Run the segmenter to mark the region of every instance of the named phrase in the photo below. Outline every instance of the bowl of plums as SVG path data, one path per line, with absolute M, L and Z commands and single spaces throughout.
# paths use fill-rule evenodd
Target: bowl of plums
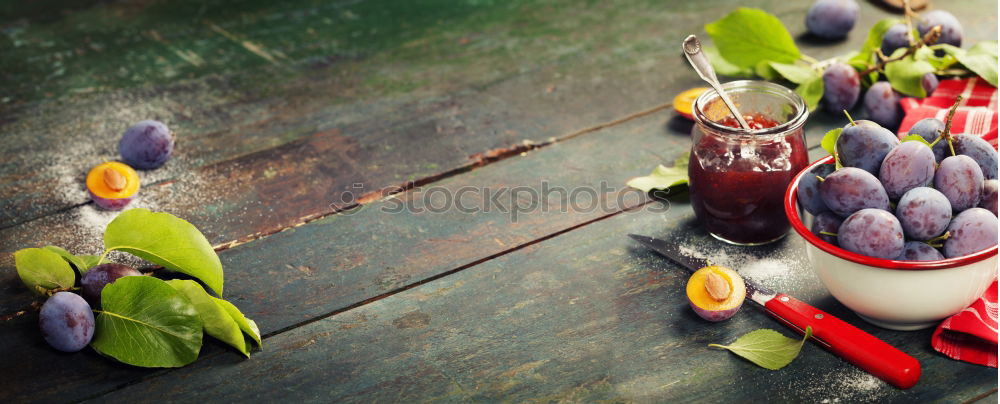
M 930 327 L 963 310 L 981 296 L 997 275 L 998 231 L 997 206 L 997 149 L 981 137 L 972 135 L 952 135 L 934 118 L 916 123 L 902 140 L 892 132 L 871 121 L 852 120 L 832 138 L 833 155 L 815 161 L 794 178 L 785 195 L 786 214 L 794 230 L 805 240 L 807 255 L 819 279 L 836 299 L 870 323 L 889 329 L 914 330 Z

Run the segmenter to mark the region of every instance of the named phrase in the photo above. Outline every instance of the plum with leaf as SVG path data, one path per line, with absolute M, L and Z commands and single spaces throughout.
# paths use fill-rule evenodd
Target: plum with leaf
M 82 293 L 84 297 L 88 301 L 95 306 L 99 306 L 101 302 L 101 291 L 108 285 L 125 276 L 142 276 L 142 273 L 129 266 L 115 263 L 101 264 L 89 270 L 81 279 Z
M 39 313 L 39 326 L 44 339 L 50 345 L 57 350 L 65 352 L 76 352 L 87 346 L 91 341 L 94 335 L 95 323 L 94 316 L 90 305 L 78 295 L 70 292 L 58 292 L 53 295 L 43 304 Z
M 846 37 L 857 21 L 859 14 L 859 6 L 855 0 L 816 0 L 806 13 L 806 26 L 809 32 L 821 38 L 828 39 L 838 39 Z
M 908 29 L 906 24 L 896 24 L 888 29 L 883 36 L 880 49 L 883 55 L 887 56 L 891 56 L 893 52 L 900 48 L 905 48 L 910 46 Z
M 946 140 L 937 141 L 945 127 L 945 123 L 939 119 L 933 118 L 924 118 L 917 122 L 909 129 L 908 133 L 920 135 L 928 144 L 933 144 L 932 149 L 935 157 L 935 161 L 939 163 L 946 157 L 946 152 L 949 156 L 948 144 Z

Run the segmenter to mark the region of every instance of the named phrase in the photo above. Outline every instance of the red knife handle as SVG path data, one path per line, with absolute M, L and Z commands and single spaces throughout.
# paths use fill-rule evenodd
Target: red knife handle
M 779 292 L 776 297 L 766 302 L 765 307 L 773 316 L 795 329 L 802 335 L 807 327 L 812 327 L 813 336 L 826 348 L 852 364 L 893 385 L 904 390 L 915 385 L 920 377 L 921 369 L 919 362 L 914 358 L 870 334 L 808 304 Z

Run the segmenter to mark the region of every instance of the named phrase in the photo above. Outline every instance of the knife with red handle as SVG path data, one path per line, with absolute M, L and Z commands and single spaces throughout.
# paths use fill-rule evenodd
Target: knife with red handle
M 920 364 L 916 359 L 868 333 L 810 305 L 785 294 L 774 292 L 758 285 L 751 279 L 744 278 L 748 298 L 763 307 L 765 311 L 800 334 L 804 334 L 807 327 L 812 327 L 812 340 L 840 357 L 877 377 L 901 389 L 906 389 L 915 385 L 919 379 L 921 371 Z M 680 252 L 678 246 L 652 237 L 630 234 L 629 236 L 640 243 L 692 271 L 708 265 L 705 260 L 688 256 Z

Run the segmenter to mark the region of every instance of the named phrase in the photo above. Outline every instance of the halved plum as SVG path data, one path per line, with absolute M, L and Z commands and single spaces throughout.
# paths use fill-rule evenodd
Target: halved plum
M 736 314 L 744 301 L 746 294 L 746 286 L 741 276 L 729 268 L 718 266 L 708 266 L 698 270 L 689 278 L 686 289 L 686 294 L 692 308 L 698 315 L 706 320 L 715 322 L 725 320 Z
M 87 188 L 94 202 L 101 208 L 107 210 L 121 210 L 132 201 L 140 186 L 140 181 L 137 172 L 128 165 L 118 162 L 105 162 L 94 167 L 88 174 L 86 180 Z

